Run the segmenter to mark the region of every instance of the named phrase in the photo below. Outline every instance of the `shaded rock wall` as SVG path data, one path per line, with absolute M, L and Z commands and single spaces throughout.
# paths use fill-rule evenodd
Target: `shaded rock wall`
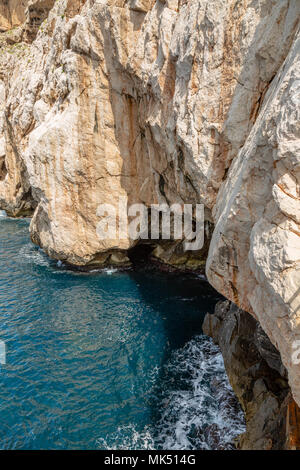
M 203 328 L 204 333 L 212 337 L 221 349 L 228 377 L 245 413 L 247 429 L 245 433 L 239 437 L 238 448 L 244 450 L 277 450 L 286 448 L 287 442 L 287 420 L 288 404 L 290 400 L 290 394 L 286 371 L 281 361 L 280 355 L 274 347 L 256 320 L 250 315 L 227 301 L 217 303 L 214 315 L 207 314 L 204 321 Z

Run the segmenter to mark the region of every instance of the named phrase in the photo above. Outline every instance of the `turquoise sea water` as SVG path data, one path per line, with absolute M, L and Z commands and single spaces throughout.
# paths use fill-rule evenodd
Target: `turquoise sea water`
M 179 449 L 212 448 L 226 446 L 234 436 L 243 431 L 243 418 L 228 384 L 221 355 L 212 342 L 201 334 L 201 324 L 206 311 L 212 312 L 218 297 L 206 282 L 196 277 L 165 274 L 141 268 L 126 272 L 108 270 L 87 274 L 71 272 L 51 261 L 36 247 L 31 244 L 28 233 L 29 220 L 13 220 L 0 215 L 0 340 L 5 342 L 7 354 L 6 365 L 0 366 L 0 449 Z

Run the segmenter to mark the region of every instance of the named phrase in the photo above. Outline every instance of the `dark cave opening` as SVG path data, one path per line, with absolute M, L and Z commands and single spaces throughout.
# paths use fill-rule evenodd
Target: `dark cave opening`
M 0 181 L 3 181 L 8 173 L 6 165 L 5 157 L 1 157 L 0 160 Z
M 128 256 L 133 266 L 139 266 L 149 262 L 150 261 L 151 253 L 152 253 L 154 248 L 155 248 L 155 245 L 151 244 L 143 243 L 142 244 L 138 244 L 132 248 L 128 251 Z

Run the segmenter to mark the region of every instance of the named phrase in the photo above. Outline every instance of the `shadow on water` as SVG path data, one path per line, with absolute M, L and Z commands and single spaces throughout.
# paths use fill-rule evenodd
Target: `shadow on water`
M 207 282 L 192 275 L 172 273 L 157 273 L 153 276 L 153 269 L 144 269 L 140 268 L 130 272 L 129 275 L 135 282 L 144 301 L 154 309 L 160 312 L 169 346 L 169 353 L 173 350 L 183 347 L 194 336 L 202 333 L 202 323 L 207 312 L 213 313 L 215 305 L 222 298 Z
M 172 356 L 182 351 L 191 344 L 193 339 L 202 334 L 202 323 L 207 312 L 213 313 L 215 304 L 224 298 L 212 288 L 207 281 L 193 274 L 171 273 L 158 272 L 156 268 L 148 264 L 148 250 L 141 251 L 141 257 L 133 260 L 135 265 L 134 269 L 129 275 L 134 280 L 145 303 L 151 306 L 154 310 L 159 311 L 162 319 L 168 346 L 165 350 L 153 393 L 149 401 L 154 442 L 156 441 L 156 448 L 162 448 L 160 422 L 165 429 L 166 435 L 174 433 L 177 410 L 169 410 L 174 415 L 169 419 L 173 421 L 173 425 L 167 430 L 164 416 L 169 402 L 169 397 L 174 392 L 178 394 L 182 390 L 184 394 L 190 387 L 193 381 L 194 370 L 189 370 L 189 364 L 183 372 L 182 366 L 178 368 L 172 364 Z M 192 436 L 193 429 L 189 432 Z M 155 276 L 152 275 L 155 270 Z
M 148 261 L 152 248 L 148 245 L 142 245 L 134 249 L 130 256 L 134 268 L 129 273 L 130 278 L 134 280 L 141 296 L 145 303 L 150 306 L 155 310 L 160 312 L 169 346 L 169 354 L 175 349 L 181 348 L 193 337 L 202 333 L 202 323 L 207 312 L 213 313 L 216 303 L 220 300 L 224 299 L 204 278 L 199 275 L 179 272 L 164 272 L 157 270 L 157 266 Z

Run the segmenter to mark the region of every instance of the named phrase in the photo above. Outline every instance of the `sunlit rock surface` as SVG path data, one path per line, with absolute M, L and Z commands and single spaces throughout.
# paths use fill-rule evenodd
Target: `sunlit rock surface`
M 0 32 L 9 30 L 20 25 L 25 22 L 26 14 L 25 14 L 28 3 L 30 3 L 30 0 L 2 0 L 0 4 Z

